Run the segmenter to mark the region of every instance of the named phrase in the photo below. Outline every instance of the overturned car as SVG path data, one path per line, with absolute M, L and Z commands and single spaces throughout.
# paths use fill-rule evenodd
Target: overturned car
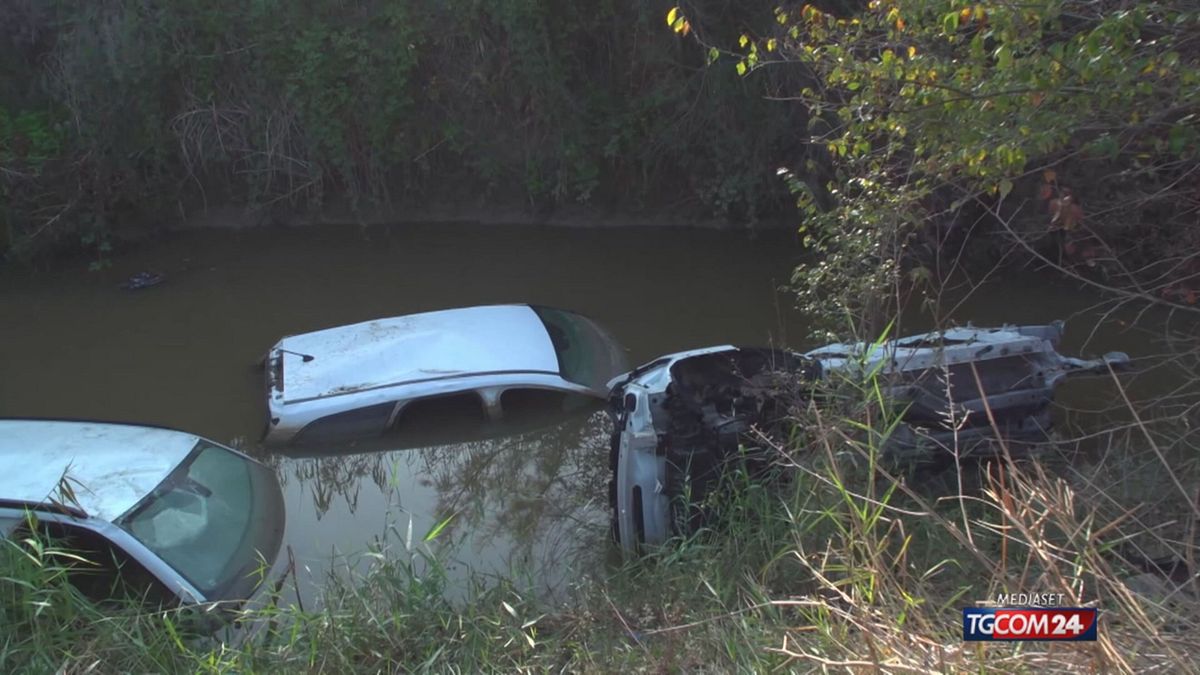
M 933 464 L 982 452 L 992 440 L 1035 441 L 1044 439 L 1051 425 L 1050 407 L 1056 386 L 1069 375 L 1106 373 L 1129 362 L 1127 355 L 1115 351 L 1093 361 L 1066 357 L 1055 351 L 1064 325 L 1057 321 L 1052 325 L 988 328 L 956 328 L 877 343 L 831 344 L 803 354 L 783 350 L 721 346 L 665 355 L 611 381 L 608 412 L 614 424 L 610 459 L 613 477 L 609 487 L 614 536 L 624 549 L 635 550 L 690 531 L 697 523 L 697 509 L 732 458 L 766 438 L 786 438 L 789 406 L 807 397 L 838 374 L 861 379 L 876 378 L 884 397 L 895 404 L 901 420 L 881 446 L 885 461 Z

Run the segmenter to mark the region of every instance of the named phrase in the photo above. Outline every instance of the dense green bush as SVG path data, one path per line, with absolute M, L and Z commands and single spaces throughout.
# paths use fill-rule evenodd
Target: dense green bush
M 964 0 L 872 0 L 868 2 L 787 3 L 776 10 L 776 25 L 725 44 L 742 55 L 736 69 L 747 77 L 780 68 L 806 70 L 812 83 L 787 93 L 810 107 L 809 140 L 825 152 L 825 161 L 789 176 L 804 211 L 808 240 L 821 254 L 796 277 L 811 307 L 888 316 L 879 291 L 898 299 L 911 286 L 964 273 L 978 279 L 1006 260 L 1034 259 L 1117 294 L 1196 313 L 1200 306 L 1200 208 L 1195 181 L 1200 164 L 1200 11 L 1190 1 L 1044 0 L 1015 4 Z M 691 16 L 686 7 L 673 18 L 679 32 Z
M 585 6 L 551 0 L 355 2 L 256 0 L 252 2 L 184 0 L 164 4 L 145 0 L 25 0 L 0 7 L 0 124 L 0 166 L 7 227 L 13 248 L 25 252 L 57 240 L 98 245 L 114 229 L 216 203 L 313 206 L 336 196 L 356 204 L 435 205 L 473 198 L 543 213 L 562 205 L 583 203 L 622 210 L 668 209 L 675 214 L 749 221 L 791 205 L 773 170 L 795 152 L 798 108 L 762 100 L 759 84 L 738 78 L 732 67 L 706 68 L 704 48 L 663 28 L 664 5 L 618 1 Z M 709 13 L 717 24 L 742 25 L 744 8 L 725 7 Z M 769 2 L 751 11 L 770 22 Z

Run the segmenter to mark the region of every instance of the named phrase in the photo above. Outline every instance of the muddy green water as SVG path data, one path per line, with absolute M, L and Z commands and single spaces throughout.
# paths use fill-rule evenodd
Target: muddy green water
M 295 458 L 267 453 L 257 443 L 264 424 L 258 359 L 282 335 L 385 316 L 485 303 L 530 302 L 571 308 L 600 320 L 628 347 L 632 363 L 643 362 L 662 353 L 720 343 L 806 346 L 804 321 L 778 287 L 786 283 L 801 252 L 789 232 L 757 233 L 667 229 L 579 229 L 407 225 L 395 228 L 317 227 L 300 229 L 210 230 L 177 233 L 118 256 L 101 272 L 87 272 L 85 262 L 63 262 L 50 271 L 0 270 L 0 415 L 100 418 L 169 425 L 235 445 L 275 466 L 286 489 L 288 541 L 307 585 L 382 539 L 403 548 L 411 524 L 413 545 L 438 522 L 455 515 L 437 542 L 455 544 L 443 552 L 459 590 L 464 588 L 468 568 L 485 575 L 515 568 L 540 586 L 559 590 L 603 559 L 606 551 L 606 427 L 602 413 L 568 419 L 545 429 L 492 440 L 457 442 L 454 428 L 419 449 L 365 453 L 349 446 L 333 457 Z M 1072 317 L 1063 352 L 1144 351 L 1144 335 L 1126 330 L 1134 317 L 1118 314 L 1099 326 L 1092 294 L 1034 277 L 1014 276 L 987 286 L 954 314 L 959 321 L 1032 323 Z M 167 274 L 165 284 L 131 293 L 116 288 L 124 277 L 146 269 Z

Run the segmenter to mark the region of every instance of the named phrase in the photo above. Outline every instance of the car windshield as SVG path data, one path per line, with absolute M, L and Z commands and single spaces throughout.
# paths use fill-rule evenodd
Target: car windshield
M 607 332 L 590 319 L 575 313 L 544 307 L 533 307 L 547 329 L 557 355 L 561 375 L 567 380 L 597 390 L 604 389 L 608 380 L 626 370 L 626 360 L 621 348 Z
M 182 463 L 162 483 L 117 521 L 118 525 L 130 533 L 177 571 L 210 600 L 243 599 L 252 594 L 259 582 L 258 568 L 263 560 L 269 565 L 277 555 L 282 538 L 284 515 L 282 496 L 277 479 L 269 469 L 227 449 L 202 440 Z

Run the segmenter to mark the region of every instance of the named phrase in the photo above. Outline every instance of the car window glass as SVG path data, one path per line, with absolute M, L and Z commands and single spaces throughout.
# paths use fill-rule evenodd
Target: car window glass
M 14 530 L 24 522 L 24 517 L 18 517 L 0 516 L 0 538 L 9 538 Z
M 69 567 L 68 580 L 84 595 L 97 602 L 125 597 L 141 599 L 156 605 L 176 605 L 179 599 L 165 587 L 160 580 L 129 554 L 101 535 L 88 529 L 65 523 L 41 521 L 38 527 L 50 546 L 63 549 L 71 553 L 73 557 L 57 557 L 56 561 Z
M 608 380 L 624 371 L 626 367 L 625 357 L 619 345 L 597 324 L 587 317 L 570 312 L 541 306 L 533 308 L 543 323 L 554 347 L 559 364 L 560 374 L 569 381 L 596 389 L 603 389 Z
M 293 442 L 298 444 L 317 443 L 339 440 L 375 436 L 383 432 L 396 404 L 391 402 L 363 407 L 323 417 L 305 426 L 299 433 Z
M 264 556 L 269 564 L 278 550 L 283 518 L 277 482 L 267 469 L 227 449 L 201 441 L 190 457 L 147 497 L 117 522 L 177 571 L 209 599 L 236 597 L 258 585 L 250 580 Z
M 406 435 L 411 434 L 421 436 L 443 434 L 449 431 L 461 432 L 477 428 L 487 421 L 486 413 L 481 397 L 472 391 L 458 394 L 422 398 L 411 401 L 402 408 L 393 425 L 393 431 Z
M 534 388 L 512 388 L 503 392 L 500 399 L 504 420 L 508 422 L 522 423 L 551 422 L 562 418 L 563 413 L 571 413 L 599 407 L 599 401 L 581 394 Z

